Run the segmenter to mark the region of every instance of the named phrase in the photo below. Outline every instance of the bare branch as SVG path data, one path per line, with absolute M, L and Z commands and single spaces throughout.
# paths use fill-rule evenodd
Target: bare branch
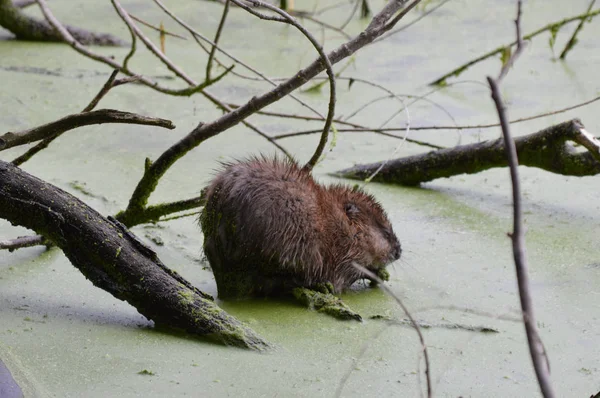
M 431 370 L 428 352 L 424 337 L 418 324 L 400 298 L 374 273 L 359 264 L 354 263 L 353 265 L 358 269 L 365 274 L 372 280 L 378 283 L 379 286 L 396 301 L 401 308 L 408 319 L 410 324 L 417 334 L 420 342 L 425 362 L 425 370 L 427 390 L 427 397 L 431 398 L 433 393 L 431 379 Z M 341 391 L 338 387 L 338 394 L 335 396 L 340 396 Z
M 518 0 L 517 5 L 517 17 L 515 21 L 517 40 L 517 50 L 503 67 L 497 80 L 489 77 L 487 79 L 491 89 L 491 94 L 496 106 L 501 125 L 508 160 L 513 191 L 513 218 L 514 222 L 513 233 L 511 234 L 518 286 L 522 312 L 530 353 L 540 389 L 545 398 L 553 398 L 555 394 L 550 380 L 548 358 L 543 346 L 537 327 L 534 314 L 533 302 L 530 291 L 521 205 L 521 194 L 518 170 L 518 162 L 516 145 L 511 136 L 509 123 L 499 89 L 499 83 L 521 52 L 523 47 L 520 26 L 521 11 L 522 1 Z
M 266 8 L 282 16 L 282 18 L 273 19 L 273 18 L 257 12 L 253 10 L 249 7 L 237 0 L 230 0 L 241 7 L 262 19 L 273 20 L 289 24 L 295 27 L 308 39 L 319 54 L 324 65 L 330 82 L 330 96 L 328 113 L 319 143 L 313 155 L 304 167 L 305 169 L 310 170 L 314 167 L 320 158 L 327 142 L 329 131 L 331 127 L 335 112 L 336 91 L 335 76 L 333 71 L 332 64 L 319 42 L 315 39 L 313 35 L 309 32 L 300 24 L 284 11 L 260 0 L 245 0 L 254 5 Z
M 223 29 L 225 24 L 229 9 L 230 1 L 226 0 L 225 3 L 221 19 L 218 26 L 217 30 L 215 34 L 214 44 L 211 49 L 207 63 L 206 70 L 206 75 L 205 79 L 210 80 L 211 69 L 216 49 Z
M 107 94 L 114 85 L 113 85 L 117 75 L 118 75 L 119 71 L 117 68 L 111 74 L 106 82 L 98 93 L 86 107 L 81 112 L 88 112 L 94 109 L 102 98 Z
M 565 46 L 559 57 L 559 58 L 564 60 L 569 51 L 576 45 L 577 41 L 577 36 L 582 29 L 587 19 L 581 19 L 577 27 L 573 33 L 571 37 Z M 586 13 L 590 13 L 596 1 L 597 0 L 592 0 L 589 5 Z
M 518 43 L 514 41 L 508 44 L 503 45 L 480 56 L 456 68 L 428 84 L 431 85 L 444 85 L 448 78 L 458 76 L 472 66 L 484 60 L 502 53 L 508 48 L 514 46 Z M 528 34 L 523 36 L 523 40 L 527 41 L 545 32 L 557 29 L 571 22 L 583 20 L 594 17 L 600 14 L 600 8 L 592 12 L 579 15 L 563 19 L 563 20 L 548 24 L 545 26 Z
M 168 120 L 139 115 L 132 113 L 106 109 L 70 115 L 56 121 L 31 129 L 15 133 L 8 132 L 0 136 L 0 151 L 13 147 L 37 141 L 79 127 L 96 124 L 111 123 L 137 124 L 155 126 L 171 129 L 175 128 L 172 122 Z
M 48 243 L 45 238 L 40 235 L 36 235 L 32 236 L 25 236 L 6 241 L 0 241 L 0 250 L 7 250 L 11 252 L 17 249 L 41 245 Z
M 118 69 L 123 73 L 130 76 L 136 76 L 139 82 L 160 92 L 171 95 L 182 96 L 190 96 L 215 83 L 227 74 L 228 70 L 218 77 L 213 80 L 197 85 L 191 85 L 194 87 L 176 90 L 162 86 L 148 78 L 137 74 L 127 68 L 126 64 L 135 51 L 134 43 L 132 43 L 131 52 L 126 56 L 123 66 L 110 57 L 104 56 L 96 53 L 81 45 L 53 15 L 44 0 L 36 0 L 49 23 L 60 33 L 64 41 L 68 43 L 75 50 L 81 54 L 96 61 L 101 62 L 110 66 L 114 69 Z M 131 30 L 133 37 L 135 37 L 135 32 Z
M 420 21 L 431 14 L 451 0 L 442 0 L 441 2 L 422 14 L 417 18 L 409 23 L 382 36 L 373 42 L 376 43 L 385 40 L 391 36 L 401 32 L 407 29 Z
M 209 44 L 223 54 L 236 63 L 242 66 L 258 76 L 263 80 L 276 87 L 277 83 L 262 73 L 225 50 L 193 28 L 188 24 L 172 12 L 159 0 L 153 0 L 164 12 L 191 34 L 199 45 L 204 49 L 204 46 L 200 43 L 199 39 Z M 317 110 L 293 94 L 290 94 L 290 97 L 300 104 L 314 113 L 324 119 L 324 116 Z M 235 75 L 242 78 L 252 79 L 251 77 L 245 76 L 238 73 L 232 72 Z M 214 103 L 210 96 L 203 92 L 201 93 Z M 220 63 L 217 58 L 214 58 L 215 62 Z M 248 126 L 247 122 L 242 122 L 245 124 Z
M 502 67 L 498 77 L 495 82 L 499 85 L 510 69 L 516 60 L 521 54 L 525 47 L 523 39 L 521 33 L 521 27 L 520 23 L 522 14 L 521 7 L 522 9 L 522 4 L 521 0 L 518 0 L 517 3 L 517 16 L 515 20 L 516 36 L 517 37 L 516 44 L 517 48 L 514 52 Z M 489 77 L 488 80 L 489 83 Z M 502 119 L 501 122 L 502 125 Z
M 145 36 L 135 24 L 127 12 L 123 8 L 117 0 L 111 0 L 112 3 L 116 11 L 123 21 L 136 35 L 157 58 L 159 58 L 166 67 L 191 86 L 197 86 L 197 83 L 175 64 L 153 44 L 151 40 Z
M 129 13 L 128 15 L 134 20 L 149 28 L 167 36 L 169 36 L 177 38 L 183 40 L 187 40 L 187 38 L 183 36 L 165 30 L 155 26 L 145 21 L 140 18 L 133 15 Z

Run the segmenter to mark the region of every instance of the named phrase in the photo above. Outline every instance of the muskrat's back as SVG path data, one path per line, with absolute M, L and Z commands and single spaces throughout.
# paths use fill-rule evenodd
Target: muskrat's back
M 262 157 L 226 165 L 208 187 L 206 204 L 201 216 L 201 225 L 205 236 L 204 251 L 214 271 L 220 298 L 282 293 L 296 286 L 310 286 L 320 283 L 331 282 L 337 290 L 341 290 L 365 275 L 356 269 L 357 264 L 375 271 L 400 256 L 400 245 L 383 210 L 372 197 L 360 191 L 341 186 L 326 188 L 316 183 L 310 174 L 291 161 Z

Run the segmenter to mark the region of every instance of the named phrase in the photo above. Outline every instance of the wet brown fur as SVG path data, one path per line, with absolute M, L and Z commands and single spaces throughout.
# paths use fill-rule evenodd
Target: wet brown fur
M 281 293 L 297 286 L 311 287 L 318 284 L 330 282 L 337 293 L 348 287 L 357 280 L 366 277 L 353 265 L 358 264 L 374 272 L 400 257 L 400 244 L 384 211 L 374 198 L 360 190 L 340 185 L 325 187 L 315 182 L 310 173 L 300 168 L 295 162 L 273 158 L 257 157 L 243 161 L 227 164 L 208 187 L 206 205 L 201 216 L 201 225 L 205 236 L 204 251 L 213 269 L 221 298 L 230 298 Z

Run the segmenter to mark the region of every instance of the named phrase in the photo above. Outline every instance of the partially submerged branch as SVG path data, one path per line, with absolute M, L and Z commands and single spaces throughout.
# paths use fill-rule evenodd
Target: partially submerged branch
M 580 121 L 575 119 L 545 129 L 530 135 L 514 138 L 519 160 L 521 165 L 540 168 L 560 175 L 589 176 L 600 174 L 600 157 L 598 140 L 585 131 Z M 413 186 L 439 178 L 445 178 L 462 174 L 474 174 L 488 169 L 507 166 L 504 144 L 502 139 L 460 146 L 388 161 L 373 179 L 375 181 Z M 385 162 L 378 162 L 365 165 L 358 165 L 335 173 L 336 176 L 361 180 L 367 178 Z M 586 152 L 578 152 L 568 141 L 573 141 L 590 149 Z
M 18 40 L 53 42 L 63 42 L 62 37 L 48 22 L 31 17 L 24 13 L 20 8 L 28 5 L 32 2 L 23 1 L 15 4 L 10 0 L 0 0 L 0 26 L 8 30 L 15 35 Z M 101 34 L 92 32 L 76 27 L 68 26 L 67 29 L 81 43 L 87 45 L 114 46 L 121 46 L 125 44 L 121 39 L 109 34 Z
M 137 308 L 139 312 L 159 325 L 184 330 L 194 335 L 211 335 L 223 343 L 258 350 L 267 348 L 268 344 L 251 330 L 221 309 L 205 294 L 162 263 L 154 252 L 140 241 L 120 223 L 113 219 L 107 219 L 71 195 L 22 171 L 8 163 L 0 161 L 0 217 L 40 233 L 62 249 L 73 265 L 79 269 L 93 284 Z

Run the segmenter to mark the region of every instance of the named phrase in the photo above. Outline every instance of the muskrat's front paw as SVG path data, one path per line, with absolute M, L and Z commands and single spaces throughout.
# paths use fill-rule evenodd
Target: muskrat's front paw
M 381 268 L 377 270 L 376 276 L 382 281 L 389 281 L 390 277 L 390 275 L 386 268 Z M 371 286 L 377 286 L 380 282 L 377 280 L 371 279 Z

